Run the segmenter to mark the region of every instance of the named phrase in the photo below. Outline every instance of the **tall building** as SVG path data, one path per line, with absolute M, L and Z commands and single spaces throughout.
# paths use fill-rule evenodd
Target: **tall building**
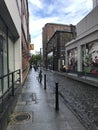
M 20 1 L 16 1 L 18 2 L 11 0 L 12 1 L 2 0 L 0 2 L 0 62 L 1 60 L 0 65 L 0 76 L 4 75 L 15 70 L 20 69 L 21 69 L 21 58 L 22 60 L 21 53 L 21 3 Z
M 43 28 L 42 36 L 43 50 L 43 58 L 44 56 L 43 61 L 44 67 L 48 68 L 47 67 L 47 44 L 48 42 L 56 31 L 62 31 L 73 32 L 73 37 L 75 38 L 76 37 L 76 33 L 75 26 L 71 25 L 58 24 L 54 23 L 49 23 L 45 24 L 45 26 Z
M 70 72 L 77 72 L 82 75 L 96 77 L 98 78 L 98 6 L 97 6 L 86 16 L 76 25 L 77 31 L 77 36 L 74 40 L 69 42 L 65 45 L 66 47 L 66 64 L 69 69 Z
M 8 116 L 14 107 L 15 103 L 17 99 L 18 92 L 20 91 L 21 87 L 19 87 L 20 84 L 24 82 L 25 79 L 29 69 L 29 63 L 28 65 L 29 57 L 29 53 L 28 49 L 29 43 L 29 18 L 28 5 L 28 1 L 26 0 L 0 0 L 0 128 L 1 130 L 5 130 L 6 129 L 7 121 Z
M 98 0 L 93 0 L 93 8 L 95 8 L 98 4 Z
M 25 79 L 28 73 L 29 69 L 29 55 L 30 57 L 29 52 L 29 45 L 30 41 L 29 28 L 29 15 L 28 4 L 28 0 L 21 0 L 21 37 L 22 51 L 22 57 L 21 55 L 22 59 L 22 81 L 24 82 Z

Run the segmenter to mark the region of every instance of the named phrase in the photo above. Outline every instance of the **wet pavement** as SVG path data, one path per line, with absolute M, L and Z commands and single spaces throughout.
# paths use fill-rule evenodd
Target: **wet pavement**
M 84 80 L 81 78 L 83 77 L 78 77 L 75 75 L 70 76 L 70 77 L 63 73 L 63 74 L 59 72 L 55 72 L 47 71 L 47 83 L 50 88 L 51 86 L 51 90 L 54 86 L 54 82 L 58 82 L 59 86 L 59 92 L 62 97 L 63 97 L 64 101 L 64 102 L 72 112 L 73 111 L 74 113 L 85 126 L 87 130 L 98 130 L 98 87 L 96 87 L 95 88 L 95 84 L 98 86 L 98 79 L 95 79 L 96 82 L 95 83 L 93 86 L 94 79 L 90 80 L 88 76 L 86 81 L 86 78 L 84 83 Z M 90 84 L 91 82 L 92 82 L 92 84 Z M 81 81 L 83 80 L 83 82 Z M 88 83 L 89 81 L 89 84 Z M 92 81 L 93 80 L 93 82 Z
M 19 97 L 17 104 L 13 113 L 10 117 L 10 121 L 8 126 L 7 129 L 8 130 L 48 130 L 86 130 L 86 129 L 81 123 L 78 119 L 68 107 L 67 108 L 63 100 L 60 95 L 59 97 L 59 111 L 56 111 L 55 108 L 55 97 L 54 84 L 58 78 L 55 79 L 53 75 L 51 75 L 47 78 L 47 83 L 46 90 L 44 90 L 44 82 L 43 80 L 41 85 L 38 81 L 38 72 L 36 72 L 32 69 L 29 74 L 25 83 L 23 87 L 21 95 Z M 51 80 L 48 79 L 49 77 Z M 44 73 L 46 73 L 45 71 Z

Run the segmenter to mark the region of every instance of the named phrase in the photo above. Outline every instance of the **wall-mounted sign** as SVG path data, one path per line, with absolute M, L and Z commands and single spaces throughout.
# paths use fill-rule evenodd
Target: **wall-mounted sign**
M 29 44 L 29 50 L 34 50 L 34 44 Z

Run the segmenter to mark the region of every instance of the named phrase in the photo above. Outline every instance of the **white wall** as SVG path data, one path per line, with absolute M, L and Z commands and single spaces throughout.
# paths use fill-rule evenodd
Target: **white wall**
M 93 8 L 95 8 L 98 4 L 98 0 L 93 0 Z
M 15 70 L 15 63 L 14 60 L 15 60 L 14 56 L 15 58 L 14 53 L 14 45 L 12 41 L 8 38 L 8 45 L 9 49 L 8 47 L 9 53 L 9 71 L 11 72 Z
M 18 5 L 17 7 L 17 3 L 16 0 L 4 0 L 8 9 L 11 16 L 14 24 L 18 32 L 19 36 L 19 38 L 17 40 L 13 45 L 14 49 L 13 47 L 14 52 L 14 56 L 15 68 L 14 67 L 15 70 L 23 68 L 22 67 L 22 54 L 21 50 L 22 52 L 21 47 L 21 14 L 20 16 L 21 8 L 21 1 L 18 0 L 19 7 Z
M 4 0 L 9 11 L 15 25 L 19 34 L 21 34 L 21 19 L 17 5 L 16 0 Z M 21 1 L 20 4 L 18 0 L 19 5 L 21 5 Z M 21 7 L 22 6 L 20 6 L 20 7 Z
M 81 45 L 83 45 L 94 41 L 98 41 L 98 6 L 96 7 L 83 19 L 77 24 L 77 38 L 74 40 L 70 42 L 65 45 L 66 49 L 66 57 L 67 55 L 67 51 L 77 47 L 78 49 L 78 71 L 81 71 L 82 66 L 81 61 L 82 57 L 81 59 Z M 68 66 L 68 62 L 66 58 L 66 60 Z
M 82 37 L 91 33 L 95 31 L 96 30 L 98 30 L 98 6 L 92 10 L 89 14 L 78 23 L 76 27 L 77 29 L 77 37 Z
M 18 43 L 22 42 L 20 40 L 20 38 L 15 42 L 14 46 L 15 56 L 15 70 L 20 69 L 18 68 L 22 69 L 22 55 L 21 44 Z

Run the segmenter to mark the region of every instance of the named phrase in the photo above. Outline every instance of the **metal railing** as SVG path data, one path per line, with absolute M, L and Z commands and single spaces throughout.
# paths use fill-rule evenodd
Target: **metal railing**
M 1 108 L 0 112 L 2 112 L 3 111 L 4 97 L 10 94 L 10 96 L 14 96 L 15 95 L 15 91 L 17 88 L 18 87 L 21 85 L 21 70 L 19 69 L 17 70 L 16 70 L 12 72 L 2 76 L 1 78 L 0 76 L 0 110 Z

